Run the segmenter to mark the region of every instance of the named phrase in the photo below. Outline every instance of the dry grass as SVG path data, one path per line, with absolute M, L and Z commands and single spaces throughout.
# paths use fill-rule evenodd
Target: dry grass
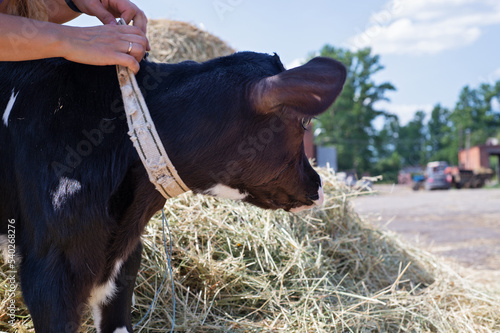
M 148 27 L 148 38 L 151 44 L 150 59 L 153 61 L 158 61 L 172 63 L 176 63 L 186 60 L 193 60 L 201 62 L 217 57 L 224 56 L 234 53 L 235 51 L 218 38 L 201 29 L 184 22 L 168 20 L 150 20 Z
M 401 242 L 397 237 L 367 225 L 350 207 L 348 197 L 357 194 L 338 183 L 332 173 L 322 170 L 328 200 L 325 207 L 295 215 L 280 211 L 266 211 L 240 203 L 187 194 L 171 200 L 165 208 L 173 239 L 173 265 L 176 300 L 176 332 L 462 332 L 500 332 L 500 298 L 497 294 L 487 293 L 470 284 L 431 255 Z M 172 313 L 172 291 L 169 277 L 163 287 L 159 287 L 167 269 L 160 217 L 156 216 L 149 224 L 143 239 L 144 247 L 143 262 L 135 290 L 136 302 L 133 313 L 135 324 L 145 314 L 157 291 L 159 295 L 150 314 L 135 331 L 142 332 L 164 332 L 170 330 Z M 0 304 L 0 331 L 9 327 L 5 322 L 5 299 Z M 30 327 L 29 319 L 18 319 L 17 331 L 21 332 Z M 82 331 L 92 331 L 92 321 L 88 319 Z M 17 313 L 27 315 L 26 309 Z
M 264 211 L 247 205 L 204 197 L 187 195 L 174 200 L 165 208 L 174 239 L 173 260 L 174 264 L 177 302 L 177 330 L 185 332 L 472 332 L 489 332 L 500 331 L 500 298 L 477 290 L 430 255 L 401 242 L 393 235 L 374 229 L 363 221 L 350 209 L 348 201 L 349 190 L 339 184 L 331 173 L 323 171 L 328 199 L 325 208 L 295 215 L 282 212 Z M 147 262 L 140 274 L 136 296 L 145 300 L 138 302 L 136 320 L 147 310 L 155 290 L 165 271 L 165 260 L 161 236 L 161 223 L 157 217 L 150 223 L 148 233 L 144 238 Z M 171 287 L 167 282 L 162 290 L 153 315 L 143 325 L 147 331 L 163 331 L 171 326 L 169 318 L 172 313 Z

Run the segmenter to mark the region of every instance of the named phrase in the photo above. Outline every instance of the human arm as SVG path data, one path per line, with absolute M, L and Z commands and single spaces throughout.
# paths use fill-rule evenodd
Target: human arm
M 147 40 L 141 29 L 131 26 L 113 26 L 109 25 L 80 28 L 33 20 L 27 18 L 4 14 L 0 14 L 0 61 L 15 61 L 30 60 L 54 57 L 62 57 L 71 61 L 95 65 L 111 65 L 118 64 L 128 67 L 136 73 L 139 69 L 139 62 L 143 57 L 148 44 Z M 132 44 L 132 53 L 126 55 L 131 41 Z

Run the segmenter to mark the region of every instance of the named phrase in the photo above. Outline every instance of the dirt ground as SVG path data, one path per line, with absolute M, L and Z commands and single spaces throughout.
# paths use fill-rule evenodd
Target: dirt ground
M 494 287 L 500 289 L 500 189 L 470 189 L 439 191 L 413 191 L 408 187 L 400 185 L 389 186 L 377 184 L 374 188 L 379 194 L 359 197 L 353 200 L 355 210 L 374 224 L 396 232 L 415 244 L 443 258 L 473 280 L 490 284 Z

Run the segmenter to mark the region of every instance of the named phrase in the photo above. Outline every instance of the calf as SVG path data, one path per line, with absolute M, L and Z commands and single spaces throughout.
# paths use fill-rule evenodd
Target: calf
M 37 61 L 0 64 L 0 213 L 0 245 L 16 252 L 22 293 L 33 320 L 36 332 L 74 332 L 78 330 L 82 305 L 92 305 L 95 324 L 99 332 L 132 332 L 130 316 L 134 281 L 126 281 L 125 276 L 135 277 L 139 268 L 142 248 L 140 237 L 147 222 L 166 202 L 154 188 L 129 138 L 115 67 L 96 67 L 73 63 L 60 59 L 49 59 Z M 329 107 L 341 91 L 346 75 L 344 66 L 332 59 L 316 58 L 301 67 L 285 70 L 277 55 L 243 52 L 201 63 L 160 64 L 143 61 L 137 79 L 165 148 L 184 183 L 194 192 L 240 200 L 268 209 L 302 210 L 322 201 L 321 179 L 307 161 L 302 143 L 306 122 Z

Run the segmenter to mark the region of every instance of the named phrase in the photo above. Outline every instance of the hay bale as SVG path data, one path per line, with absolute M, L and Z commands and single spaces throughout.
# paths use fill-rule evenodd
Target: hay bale
M 174 283 L 176 299 L 176 332 L 412 332 L 500 332 L 500 295 L 482 291 L 462 278 L 434 257 L 399 240 L 395 235 L 374 228 L 363 221 L 351 208 L 349 197 L 356 194 L 338 182 L 331 171 L 320 169 L 324 181 L 326 202 L 324 207 L 297 214 L 290 214 L 283 211 L 267 211 L 241 203 L 190 194 L 185 194 L 168 201 L 165 209 L 172 234 Z M 168 276 L 160 215 L 151 220 L 143 237 L 144 253 L 135 291 L 136 303 L 133 309 L 133 324 L 138 323 L 152 304 L 152 310 L 134 332 L 164 332 L 170 330 L 173 310 L 171 281 Z M 7 299 L 0 301 L 0 331 L 12 329 L 5 321 Z M 28 319 L 19 316 L 15 329 L 21 333 L 32 325 Z M 84 324 L 83 332 L 94 332 L 90 315 Z M 27 314 L 19 294 L 15 302 L 22 308 L 16 313 L 21 316 Z M 6 264 L 0 272 L 0 282 L 7 269 Z M 0 294 L 6 287 L 0 283 Z
M 177 302 L 176 331 L 189 332 L 412 332 L 500 332 L 500 320 L 497 315 L 500 308 L 500 296 L 486 294 L 472 285 L 431 255 L 400 241 L 397 236 L 374 228 L 361 219 L 351 208 L 348 197 L 358 195 L 337 181 L 330 170 L 319 170 L 324 181 L 326 197 L 326 207 L 295 215 L 280 211 L 267 211 L 241 203 L 188 194 L 170 200 L 165 208 L 173 239 L 173 261 L 175 292 Z M 136 322 L 147 312 L 156 291 L 160 296 L 153 305 L 154 311 L 140 326 L 147 332 L 170 330 L 172 311 L 172 290 L 170 282 L 158 288 L 167 271 L 160 217 L 156 216 L 147 227 L 147 233 L 144 237 L 145 252 L 136 290 L 137 303 L 133 314 Z
M 154 61 L 173 63 L 177 63 L 186 60 L 192 60 L 200 62 L 206 61 L 210 59 L 231 54 L 235 52 L 234 50 L 221 40 L 207 32 L 185 22 L 162 19 L 158 20 L 150 20 L 148 26 L 148 37 L 151 46 L 150 59 Z

